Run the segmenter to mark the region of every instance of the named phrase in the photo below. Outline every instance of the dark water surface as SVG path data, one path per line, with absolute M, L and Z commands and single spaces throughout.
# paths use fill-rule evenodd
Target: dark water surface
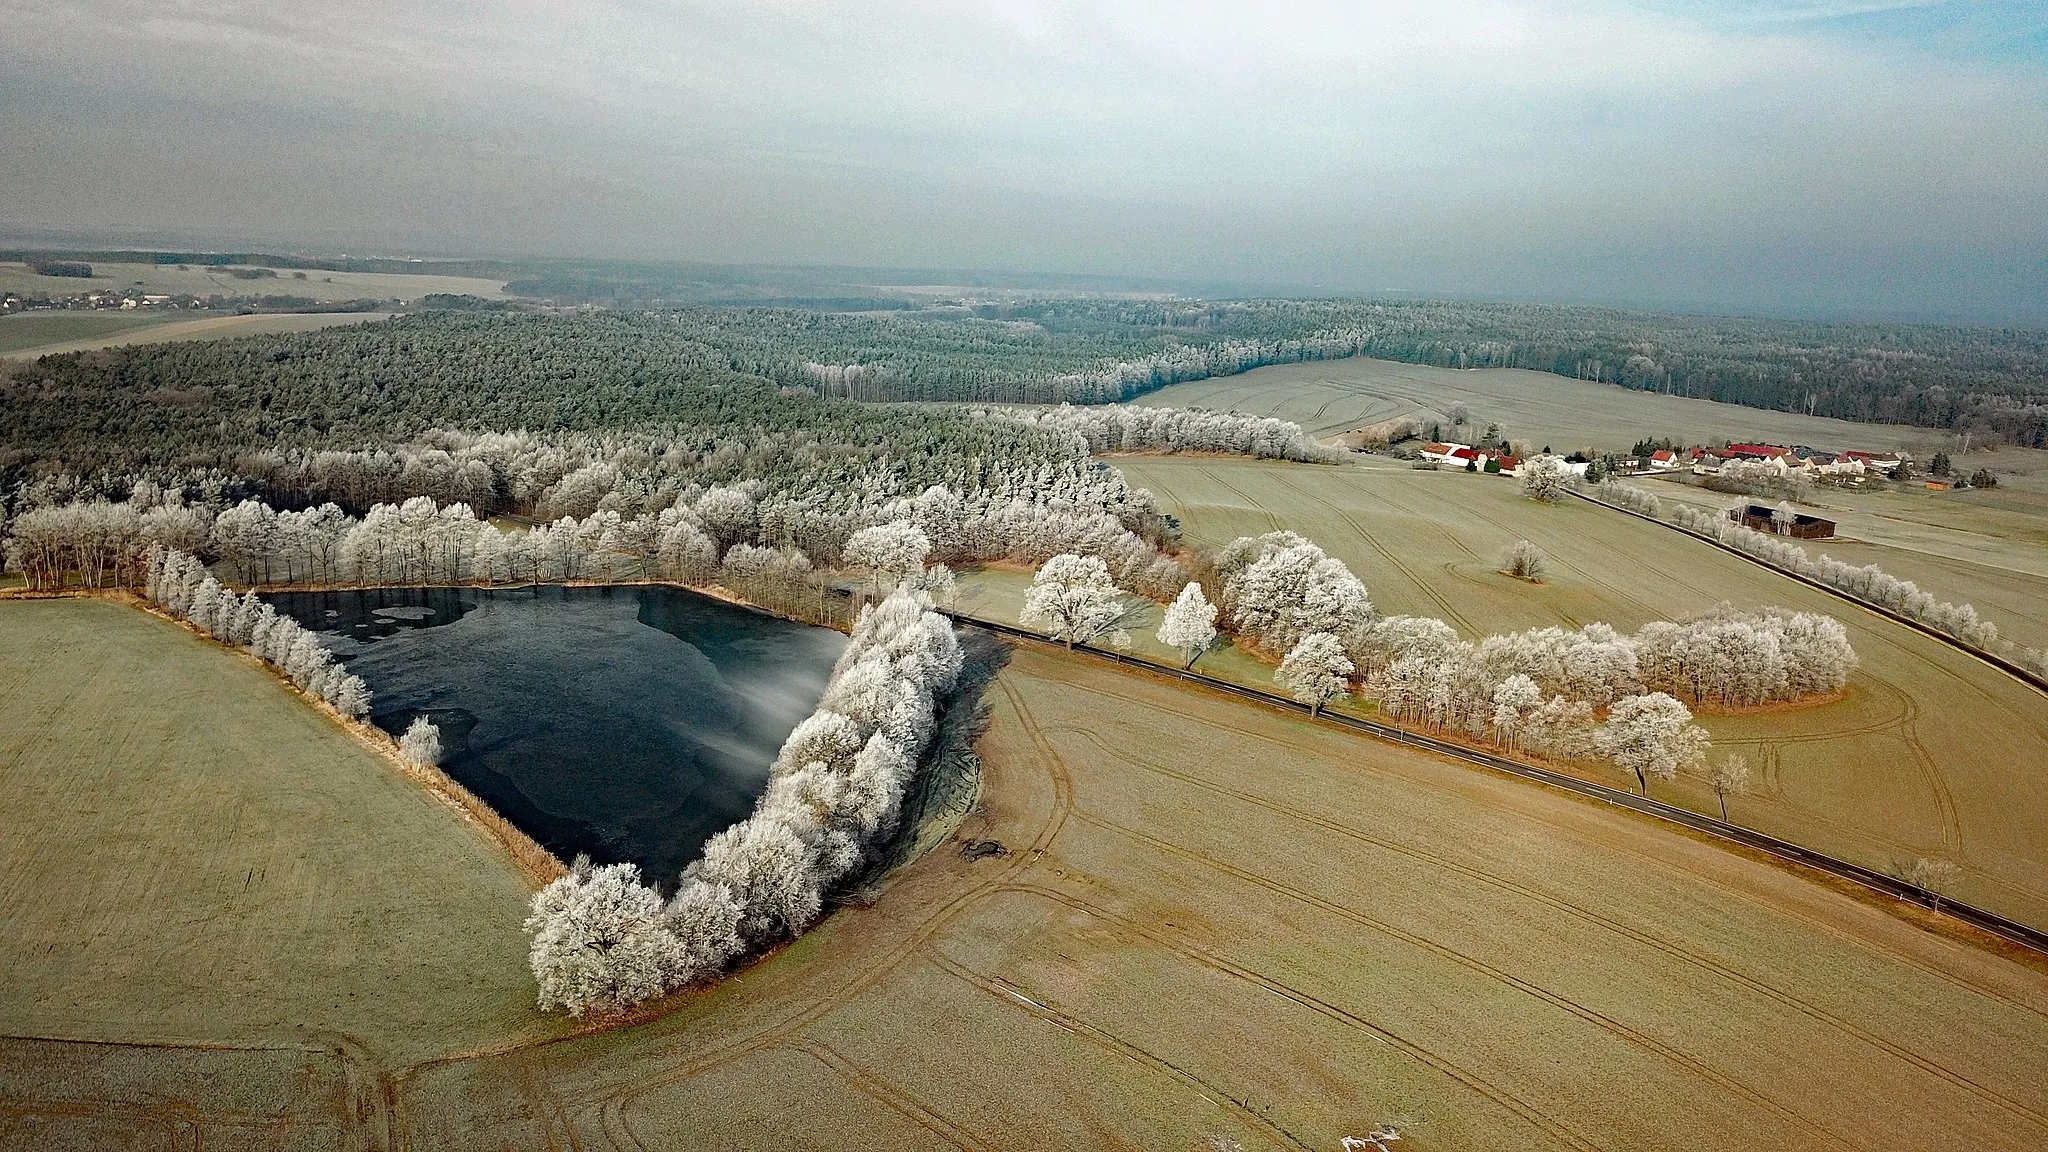
M 396 736 L 422 713 L 440 727 L 446 771 L 564 860 L 582 851 L 601 862 L 630 861 L 667 889 L 708 838 L 750 812 L 783 739 L 813 710 L 846 638 L 830 630 L 795 624 L 682 590 L 662 588 L 544 588 L 515 590 L 415 589 L 276 594 L 268 600 L 303 624 L 327 634 L 337 655 L 375 694 L 374 723 Z

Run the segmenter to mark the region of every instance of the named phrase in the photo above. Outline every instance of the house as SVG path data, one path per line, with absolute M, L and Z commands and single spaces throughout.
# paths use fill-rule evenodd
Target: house
M 1740 443 L 1729 445 L 1722 455 L 1729 459 L 1741 459 L 1745 458 L 1765 460 L 1786 456 L 1791 454 L 1789 449 L 1772 445 Z
M 1784 535 L 1800 539 L 1823 539 L 1835 536 L 1836 524 L 1831 520 L 1796 512 L 1790 521 L 1781 520 L 1773 508 L 1753 503 L 1730 510 L 1730 518 L 1755 531 Z
M 1676 452 L 1666 449 L 1660 449 L 1650 455 L 1647 466 L 1654 471 L 1670 471 L 1678 469 L 1681 465 L 1680 458 Z
M 1853 450 L 1841 454 L 1845 457 L 1861 461 L 1865 469 L 1889 475 L 1896 470 L 1902 461 L 1902 457 L 1895 453 L 1873 453 Z
M 1494 470 L 1503 476 L 1518 476 L 1521 461 L 1519 457 L 1505 455 L 1491 456 L 1481 455 L 1480 464 L 1481 471 Z
M 1444 442 L 1433 442 L 1425 445 L 1419 452 L 1423 458 L 1439 464 L 1462 467 L 1465 462 L 1475 458 L 1473 450 L 1470 446 L 1461 444 Z

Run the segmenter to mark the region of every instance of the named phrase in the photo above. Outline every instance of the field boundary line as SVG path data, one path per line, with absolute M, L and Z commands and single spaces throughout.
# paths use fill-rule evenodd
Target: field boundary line
M 2048 681 L 2015 663 L 1976 647 L 1927 624 L 1741 550 L 1707 535 L 1668 521 L 1602 501 L 1575 490 L 1571 495 L 1590 504 L 1641 519 L 1708 544 L 1765 569 L 1838 598 L 1890 621 L 1901 624 L 1987 663 L 2041 692 L 2048 693 Z
M 1691 810 L 1403 728 L 1331 712 L 1312 713 L 1306 705 L 1280 695 L 1130 655 L 1077 643 L 1071 650 L 1261 703 L 1332 726 L 1425 750 L 1543 784 L 1726 840 L 1952 917 L 2041 954 L 2048 955 L 2048 933 L 1975 906 L 1951 900 L 1887 874 Z M 938 609 L 957 622 L 1059 650 L 1063 646 L 1029 630 L 944 609 Z

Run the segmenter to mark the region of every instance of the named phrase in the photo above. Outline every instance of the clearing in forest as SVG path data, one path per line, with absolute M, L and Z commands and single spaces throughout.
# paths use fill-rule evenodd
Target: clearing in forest
M 1551 446 L 1561 453 L 1581 447 L 1623 453 L 1642 436 L 1664 436 L 1690 443 L 1758 441 L 1781 444 L 1806 444 L 1836 450 L 1930 450 L 1951 445 L 1952 435 L 1937 429 L 1857 423 L 1659 394 L 1528 370 L 1497 368 L 1457 370 L 1359 357 L 1264 367 L 1236 375 L 1179 383 L 1137 399 L 1136 404 L 1177 408 L 1202 407 L 1271 416 L 1297 423 L 1312 435 L 1324 437 L 1403 416 L 1442 425 L 1444 435 L 1472 441 L 1494 422 L 1516 445 Z M 1463 430 L 1452 427 L 1450 410 L 1462 404 L 1469 416 Z
M 47 313 L 12 318 L 0 324 L 0 358 L 33 359 L 48 355 L 90 351 L 127 345 L 220 339 L 240 336 L 300 332 L 371 322 L 387 318 L 390 313 L 270 313 L 192 317 L 191 313 L 156 314 L 137 324 L 99 326 L 79 325 L 80 329 L 100 328 L 80 334 L 57 335 L 35 343 L 23 343 L 39 333 L 17 329 L 13 326 L 40 319 L 45 315 L 96 319 L 99 315 L 122 316 L 134 313 L 89 314 Z
M 1281 528 L 1300 532 L 1346 562 L 1366 585 L 1381 612 L 1441 617 L 1471 640 L 1496 632 L 1604 621 L 1624 630 L 1705 610 L 1722 600 L 1749 610 L 1769 605 L 1833 615 L 1845 624 L 1861 662 L 1842 701 L 1703 719 L 1719 754 L 1742 752 L 1757 771 L 1758 794 L 1729 800 L 1735 822 L 1883 871 L 1921 857 L 1947 857 L 1963 869 L 1954 895 L 2025 923 L 2048 924 L 2048 697 L 1966 653 L 1671 529 L 1575 499 L 1552 507 L 1523 498 L 1513 479 L 1412 469 L 1386 462 L 1330 467 L 1236 460 L 1152 457 L 1117 461 L 1132 483 L 1152 489 L 1192 542 L 1209 546 Z M 1538 586 L 1496 572 L 1500 550 L 1518 538 L 1533 541 L 1549 558 L 1550 574 Z M 1719 810 L 1704 781 L 1682 777 L 1654 794 L 1703 812 Z M 1620 772 L 1584 771 L 1610 785 L 1624 785 Z

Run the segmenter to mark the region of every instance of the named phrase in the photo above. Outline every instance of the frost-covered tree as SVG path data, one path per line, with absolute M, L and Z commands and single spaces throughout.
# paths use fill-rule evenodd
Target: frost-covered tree
M 443 751 L 438 726 L 422 715 L 414 718 L 398 741 L 399 750 L 403 759 L 412 764 L 423 767 L 435 767 L 441 762 Z
M 1500 571 L 1508 575 L 1533 582 L 1540 582 L 1547 571 L 1547 561 L 1543 552 L 1529 540 L 1517 540 L 1502 551 L 1500 562 Z
M 1739 754 L 1731 754 L 1713 765 L 1709 774 L 1709 783 L 1718 800 L 1723 821 L 1727 822 L 1729 818 L 1727 799 L 1730 794 L 1747 794 L 1752 786 L 1752 773 L 1746 758 Z
M 1121 647 L 1128 643 L 1128 636 L 1119 629 L 1128 609 L 1101 558 L 1068 553 L 1053 556 L 1038 570 L 1026 594 L 1020 620 L 1025 625 L 1040 628 L 1069 647 L 1106 637 L 1113 646 Z
M 541 1008 L 561 1007 L 576 1017 L 588 1011 L 615 1012 L 668 990 L 688 965 L 684 947 L 665 922 L 663 901 L 654 889 L 640 882 L 638 867 L 627 862 L 594 868 L 587 858 L 579 857 L 571 873 L 552 882 L 535 896 L 524 928 L 533 937 L 529 963 L 538 983 Z
M 823 898 L 812 866 L 810 848 L 775 812 L 760 812 L 716 835 L 706 844 L 702 857 L 687 869 L 684 878 L 725 887 L 741 911 L 738 932 L 752 946 L 803 931 L 820 913 Z
M 369 715 L 372 708 L 372 695 L 366 683 L 360 676 L 348 675 L 340 680 L 333 702 L 334 707 L 344 716 L 351 719 L 361 719 Z
M 1557 503 L 1567 498 L 1572 476 L 1563 458 L 1552 455 L 1539 455 L 1523 462 L 1518 469 L 1521 491 L 1526 497 L 1546 503 Z
M 1680 701 L 1662 692 L 1627 697 L 1616 702 L 1595 737 L 1595 748 L 1621 768 L 1635 774 L 1644 796 L 1649 797 L 1649 778 L 1673 779 L 1678 771 L 1698 766 L 1710 746 L 1705 731 L 1693 724 L 1690 711 Z
M 861 529 L 853 533 L 844 547 L 843 558 L 848 565 L 868 570 L 877 585 L 893 585 L 921 569 L 932 548 L 931 541 L 924 532 L 909 520 L 900 520 Z
M 1941 858 L 1920 857 L 1896 869 L 1899 878 L 1927 893 L 1934 908 L 1939 909 L 1942 897 L 1953 888 L 1962 871 L 1954 862 Z
M 1344 650 L 1343 642 L 1332 633 L 1319 632 L 1305 635 L 1286 656 L 1274 675 L 1275 682 L 1288 689 L 1296 700 L 1311 707 L 1312 714 L 1319 714 L 1322 707 L 1345 692 L 1354 667 Z
M 1217 555 L 1217 570 L 1224 578 L 1224 600 L 1235 627 L 1272 651 L 1286 651 L 1305 634 L 1324 631 L 1348 639 L 1372 623 L 1376 615 L 1364 586 L 1341 561 L 1326 555 L 1320 547 L 1294 533 L 1282 531 L 1235 540 Z
M 1184 668 L 1190 668 L 1217 636 L 1216 622 L 1218 609 L 1207 600 L 1199 583 L 1190 581 L 1166 609 L 1157 635 L 1161 642 L 1179 651 L 1184 658 Z
M 1492 694 L 1493 711 L 1492 722 L 1496 741 L 1512 749 L 1519 746 L 1528 717 L 1542 704 L 1541 692 L 1535 682 L 1526 675 L 1515 674 L 1501 681 Z

